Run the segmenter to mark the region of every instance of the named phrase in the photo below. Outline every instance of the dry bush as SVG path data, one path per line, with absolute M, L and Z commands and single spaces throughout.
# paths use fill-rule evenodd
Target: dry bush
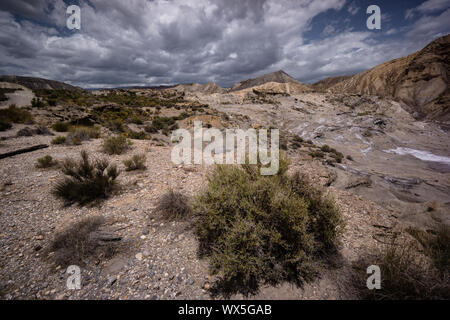
M 275 176 L 260 176 L 258 166 L 246 165 L 241 168 L 234 166 L 218 166 L 208 178 L 208 185 L 195 199 L 193 205 L 195 217 L 196 234 L 199 241 L 199 252 L 201 257 L 209 257 L 212 273 L 218 275 L 219 279 L 213 287 L 213 293 L 228 296 L 235 293 L 241 293 L 247 296 L 258 292 L 260 284 L 276 285 L 284 280 L 300 286 L 314 279 L 325 261 L 335 255 L 343 223 L 339 212 L 332 199 L 326 197 L 302 176 L 298 174 L 291 177 L 286 174 L 289 162 L 280 158 L 280 171 Z
M 134 155 L 129 159 L 123 161 L 124 164 L 126 168 L 126 171 L 141 170 L 145 170 L 146 168 L 145 164 L 146 162 L 146 158 L 145 154 L 138 154 Z
M 77 162 L 71 159 L 66 159 L 62 164 L 62 172 L 67 176 L 57 183 L 53 191 L 54 195 L 66 201 L 67 204 L 76 203 L 83 205 L 98 199 L 107 198 L 115 187 L 119 172 L 114 164 L 110 166 L 108 161 L 104 159 L 91 162 L 86 151 L 81 151 L 81 160 Z
M 69 144 L 76 145 L 81 145 L 83 141 L 87 141 L 91 139 L 95 139 L 100 137 L 100 129 L 97 127 L 78 126 L 74 126 L 69 128 L 69 133 L 66 138 L 66 142 Z
M 66 142 L 66 137 L 64 136 L 59 136 L 57 137 L 52 140 L 52 144 L 58 145 L 63 144 Z
M 378 300 L 436 300 L 441 299 L 446 300 L 450 299 L 450 278 L 448 270 L 448 259 L 446 262 L 445 269 L 439 269 L 443 260 L 442 255 L 438 255 L 439 259 L 433 261 L 433 256 L 429 259 L 421 253 L 417 242 L 413 242 L 406 240 L 400 240 L 395 236 L 390 243 L 379 253 L 371 257 L 362 258 L 353 265 L 356 270 L 355 285 L 363 299 Z M 369 290 L 366 286 L 366 282 L 367 278 L 366 269 L 369 265 L 379 265 L 381 272 L 381 289 L 377 290 Z M 441 234 L 433 243 L 440 243 L 443 239 Z M 447 248 L 447 255 L 449 243 L 447 233 L 446 243 L 442 246 Z M 425 248 L 425 254 L 428 250 Z
M 128 150 L 131 146 L 132 145 L 131 141 L 124 136 L 122 135 L 117 135 L 119 136 L 108 137 L 110 138 L 105 138 L 103 142 L 103 151 L 110 155 L 116 154 L 114 155 L 119 155 L 123 153 Z
M 189 203 L 189 199 L 181 193 L 176 192 L 171 189 L 166 193 L 158 200 L 157 207 L 155 208 L 155 212 L 163 214 L 167 219 L 183 219 L 189 216 L 192 210 Z
M 58 122 L 52 125 L 52 129 L 56 131 L 57 132 L 65 132 L 69 131 L 70 127 L 71 127 L 70 123 L 64 122 Z
M 46 156 L 37 159 L 36 169 L 37 168 L 49 168 L 57 165 L 59 163 L 53 159 L 50 155 L 46 155 Z

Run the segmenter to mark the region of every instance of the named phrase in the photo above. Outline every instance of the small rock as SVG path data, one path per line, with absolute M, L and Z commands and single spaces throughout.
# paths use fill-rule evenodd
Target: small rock
M 108 283 L 111 287 L 117 280 L 117 277 L 115 276 L 109 276 L 108 279 Z
M 141 261 L 143 258 L 143 254 L 141 253 L 137 253 L 135 256 L 137 260 Z

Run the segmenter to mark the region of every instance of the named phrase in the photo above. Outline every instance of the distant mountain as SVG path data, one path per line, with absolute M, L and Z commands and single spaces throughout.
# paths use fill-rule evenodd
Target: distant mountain
M 0 75 L 0 82 L 5 82 L 18 84 L 33 90 L 40 89 L 63 89 L 67 90 L 76 91 L 83 90 L 82 88 L 76 87 L 62 82 L 51 80 L 40 78 L 30 77 L 26 77 L 11 75 Z
M 232 92 L 253 90 L 253 89 L 261 92 L 272 93 L 297 93 L 306 92 L 311 90 L 307 85 L 303 84 L 283 71 L 281 70 L 276 72 L 264 75 L 253 79 L 249 79 L 235 84 L 231 90 Z
M 354 93 L 376 95 L 393 98 L 403 102 L 411 108 L 411 112 L 417 117 L 425 117 L 445 121 L 450 121 L 450 91 L 449 87 L 450 73 L 450 35 L 446 35 L 432 42 L 422 50 L 406 57 L 390 61 L 337 83 L 328 88 L 331 92 L 342 93 Z
M 182 84 L 178 85 L 173 88 L 174 89 L 178 91 L 191 92 L 197 92 L 209 94 L 216 93 L 225 93 L 229 90 L 223 88 L 219 86 L 215 83 L 214 82 L 210 82 L 210 83 L 203 85 L 198 83 L 186 84 Z

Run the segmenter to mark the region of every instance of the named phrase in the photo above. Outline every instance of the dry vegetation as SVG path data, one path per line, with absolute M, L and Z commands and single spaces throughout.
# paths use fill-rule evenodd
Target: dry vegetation
M 290 176 L 286 175 L 287 161 L 283 159 L 278 175 L 267 177 L 259 175 L 258 166 L 247 165 L 242 168 L 226 166 L 220 166 L 209 176 L 207 188 L 195 198 L 194 207 L 196 231 L 199 241 L 200 256 L 209 258 L 212 273 L 218 275 L 219 279 L 214 286 L 215 293 L 227 296 L 236 293 L 241 293 L 247 296 L 258 292 L 260 284 L 268 284 L 275 285 L 283 281 L 288 281 L 300 286 L 316 278 L 324 261 L 336 253 L 336 248 L 339 243 L 339 235 L 342 229 L 342 220 L 338 209 L 331 198 L 327 197 L 312 186 L 304 176 L 297 174 Z
M 119 173 L 115 165 L 110 165 L 106 159 L 90 161 L 87 152 L 81 151 L 81 160 L 77 162 L 71 159 L 67 159 L 61 164 L 62 170 L 66 177 L 57 183 L 53 191 L 56 196 L 62 199 L 68 204 L 75 203 L 82 205 L 91 202 L 100 198 L 105 198 L 111 193 L 115 186 L 115 181 Z

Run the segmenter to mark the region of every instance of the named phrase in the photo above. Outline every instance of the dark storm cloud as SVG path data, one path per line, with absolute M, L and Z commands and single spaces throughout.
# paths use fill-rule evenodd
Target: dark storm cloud
M 67 3 L 59 0 L 1 0 L 0 5 L 0 55 L 0 73 L 38 76 L 67 82 L 85 87 L 164 84 L 186 82 L 204 82 L 215 81 L 224 86 L 230 86 L 235 82 L 276 70 L 283 69 L 301 81 L 314 81 L 329 75 L 347 74 L 363 70 L 390 59 L 411 53 L 449 29 L 449 11 L 444 11 L 430 16 L 429 11 L 420 8 L 435 8 L 438 1 L 442 6 L 443 0 L 429 0 L 413 11 L 418 19 L 409 22 L 412 27 L 406 31 L 404 41 L 382 41 L 384 37 L 364 30 L 323 33 L 316 39 L 305 41 L 302 35 L 310 28 L 314 17 L 330 10 L 346 15 L 365 14 L 363 9 L 357 11 L 353 2 L 342 0 L 248 0 L 132 0 L 128 1 L 110 0 L 76 1 L 81 7 L 82 20 L 80 31 L 70 31 L 65 28 Z M 397 30 L 385 30 L 395 35 Z

